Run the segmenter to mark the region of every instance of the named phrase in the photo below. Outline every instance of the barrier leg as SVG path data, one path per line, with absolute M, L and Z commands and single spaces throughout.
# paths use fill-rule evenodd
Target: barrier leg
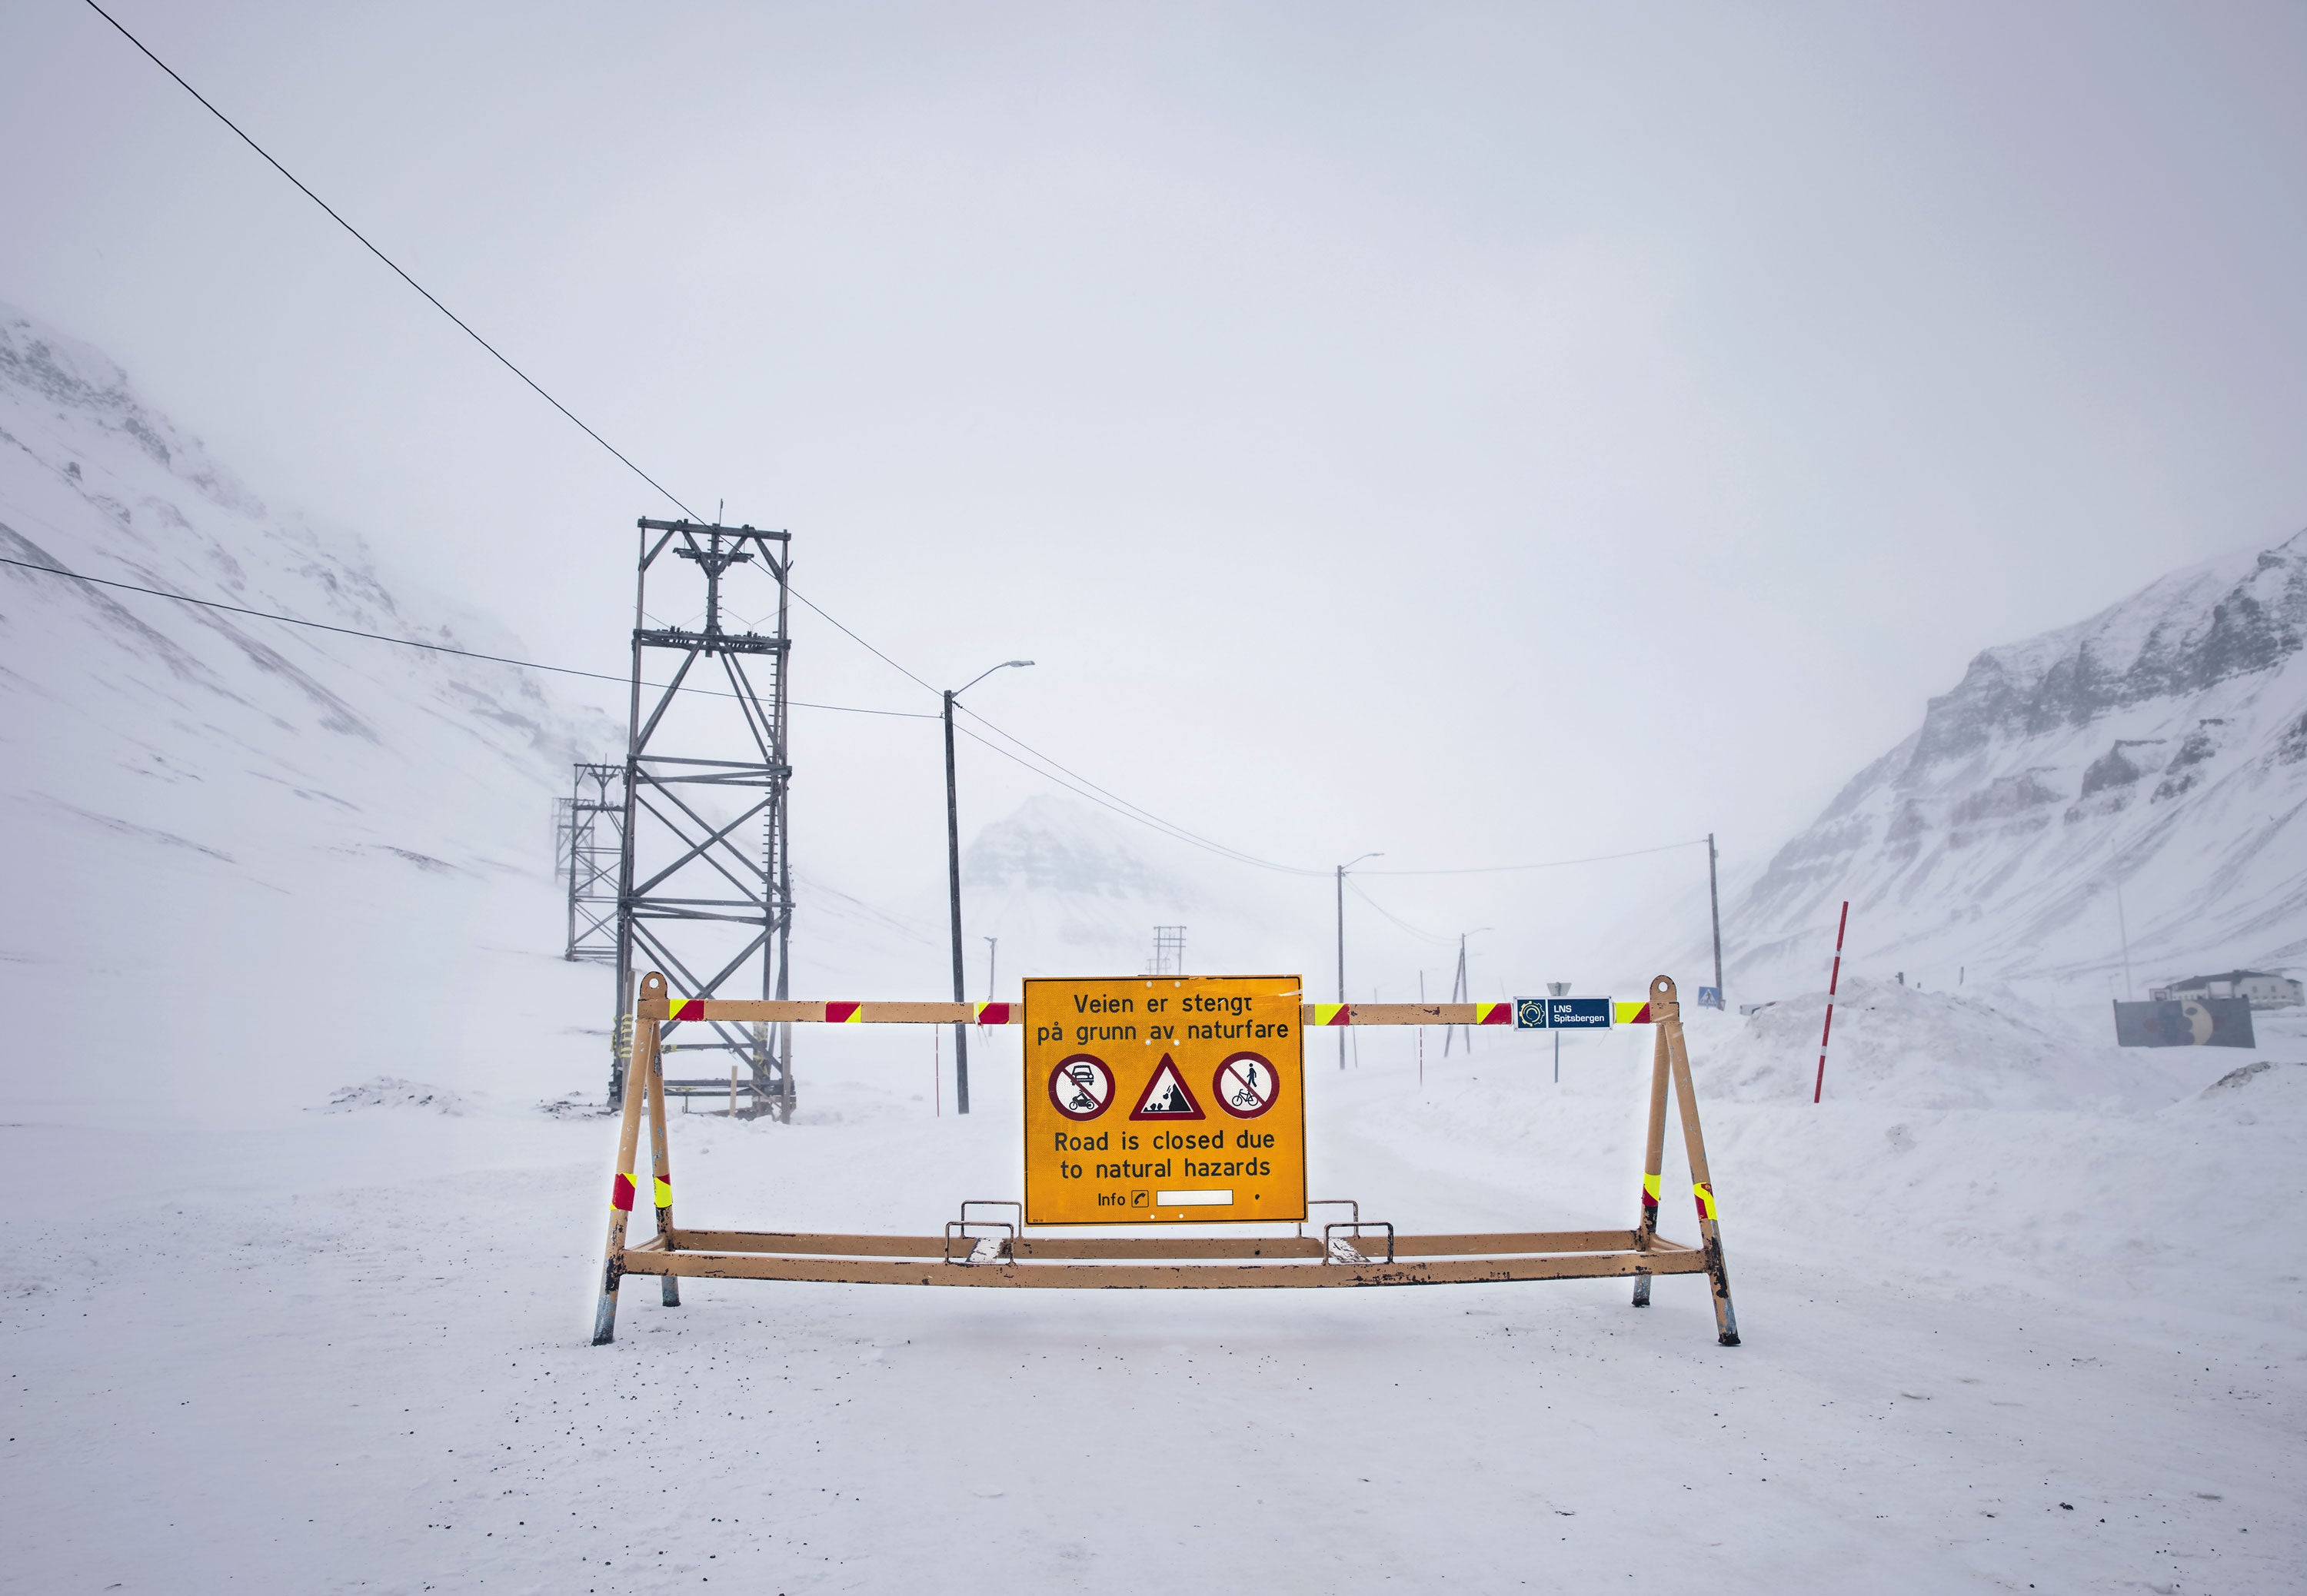
M 1707 1275 L 1711 1284 L 1720 1344 L 1736 1346 L 1739 1341 L 1720 1233 L 1717 1206 L 1711 1184 L 1673 981 L 1662 975 L 1651 983 L 1651 1006 L 1670 1062 L 1697 1208 Z
M 613 1174 L 612 1208 L 603 1267 L 603 1276 L 592 1344 L 605 1344 L 613 1341 L 617 1292 L 623 1271 L 622 1259 L 628 1218 L 635 1193 L 632 1174 L 644 1093 L 632 1090 L 629 1065 L 615 1168 Z M 633 1061 L 653 1074 L 656 1070 L 659 1021 L 646 1019 L 635 1024 Z M 653 972 L 641 983 L 644 996 L 661 997 L 665 994 L 663 977 Z
M 1664 1131 L 1669 1068 L 1664 1027 L 1655 1027 L 1653 1070 L 1650 1100 L 1640 1215 L 1635 1239 L 1636 1250 L 1649 1251 L 1657 1230 Z M 1635 1276 L 1633 1300 L 1634 1307 L 1650 1306 L 1652 1276 L 1645 1273 Z
M 665 1097 L 660 1050 L 652 1046 L 647 1070 L 648 1106 L 652 1148 L 654 1192 L 657 1235 L 668 1251 L 672 1250 L 672 1204 Z M 680 1306 L 678 1279 L 669 1273 L 661 1276 L 663 1306 Z

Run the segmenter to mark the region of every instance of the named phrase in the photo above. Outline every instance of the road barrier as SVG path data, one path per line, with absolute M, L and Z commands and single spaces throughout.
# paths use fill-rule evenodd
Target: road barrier
M 750 1001 L 676 997 L 656 972 L 643 978 L 634 1012 L 633 1062 L 645 1089 L 625 1093 L 594 1344 L 613 1341 L 620 1283 L 626 1275 L 658 1276 L 669 1307 L 682 1276 L 913 1285 L 1128 1289 L 1377 1286 L 1631 1276 L 1635 1306 L 1647 1306 L 1655 1276 L 1702 1275 L 1710 1284 L 1720 1343 L 1739 1344 L 1713 1194 L 1674 981 L 1659 976 L 1642 1003 L 1611 1003 L 1599 1022 L 1654 1025 L 1653 1063 L 1638 1223 L 1629 1230 L 1409 1235 L 1361 1216 L 1358 1203 L 1304 1197 L 1302 1033 L 1314 1027 L 1533 1024 L 1527 1003 L 1303 1004 L 1298 977 L 1117 977 L 1102 982 L 1028 982 L 1025 1003 Z M 940 1234 L 911 1236 L 682 1229 L 674 1221 L 660 1033 L 668 1023 L 699 1021 L 1026 1026 L 1026 1200 L 965 1201 Z M 1660 1168 L 1669 1091 L 1678 1105 L 1700 1238 L 1694 1246 L 1659 1235 Z M 1050 1235 L 1029 1226 L 1293 1222 L 1291 1235 Z M 634 1171 L 643 1109 L 649 1120 L 656 1233 L 629 1246 L 628 1216 L 644 1190 Z M 1311 1208 L 1346 1210 L 1308 1235 Z

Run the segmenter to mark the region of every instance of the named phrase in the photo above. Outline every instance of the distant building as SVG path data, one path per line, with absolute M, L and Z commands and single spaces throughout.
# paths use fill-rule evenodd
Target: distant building
M 2157 1002 L 2195 998 L 2246 998 L 2253 1010 L 2269 1010 L 2300 1005 L 2307 1001 L 2307 987 L 2299 980 L 2277 973 L 2241 969 L 2220 974 L 2191 977 L 2172 982 L 2168 986 L 2150 988 L 2150 998 Z

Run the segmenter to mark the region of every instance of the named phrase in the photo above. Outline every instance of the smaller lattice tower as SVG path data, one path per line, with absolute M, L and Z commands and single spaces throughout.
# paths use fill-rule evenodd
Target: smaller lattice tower
M 1145 974 L 1180 976 L 1184 974 L 1183 951 L 1187 928 L 1183 926 L 1155 926 L 1153 958 Z
M 616 764 L 578 764 L 573 766 L 572 794 L 556 800 L 556 865 L 568 891 L 568 928 L 564 959 L 573 961 L 613 963 L 616 960 L 618 885 L 624 821 L 623 766 Z

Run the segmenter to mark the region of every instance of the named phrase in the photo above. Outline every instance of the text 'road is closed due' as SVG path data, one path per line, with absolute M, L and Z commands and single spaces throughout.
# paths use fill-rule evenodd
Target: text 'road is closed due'
M 1301 1219 L 1306 1216 L 1300 980 L 1294 977 L 1140 977 L 1025 981 L 1025 1217 L 1028 1224 L 1198 1223 Z

